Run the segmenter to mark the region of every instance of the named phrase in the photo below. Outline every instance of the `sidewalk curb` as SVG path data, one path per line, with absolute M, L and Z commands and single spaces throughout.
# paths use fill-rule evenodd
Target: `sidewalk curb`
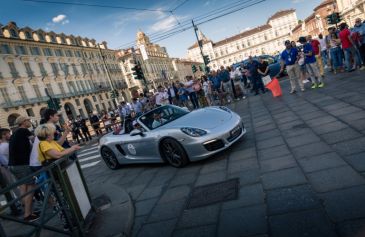
M 92 196 L 94 201 L 98 198 L 102 199 L 107 202 L 96 207 L 96 216 L 93 224 L 89 232 L 90 237 L 96 236 L 95 237 L 103 236 L 112 237 L 129 237 L 131 234 L 134 221 L 135 212 L 133 203 L 131 198 L 129 194 L 122 188 L 114 184 L 109 184 L 105 183 L 100 185 L 90 187 L 90 192 Z
M 129 237 L 130 235 L 131 237 L 132 229 L 134 224 L 135 210 L 133 202 L 130 196 L 125 190 L 126 189 L 122 189 L 126 196 L 127 194 L 128 198 L 128 204 L 129 214 L 127 223 L 125 225 L 125 231 L 124 235 Z

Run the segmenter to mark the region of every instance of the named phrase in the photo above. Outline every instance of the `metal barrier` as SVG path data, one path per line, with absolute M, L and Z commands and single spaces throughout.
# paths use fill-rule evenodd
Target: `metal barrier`
M 0 236 L 40 236 L 44 232 L 54 232 L 70 236 L 85 236 L 88 226 L 93 215 L 90 195 L 78 161 L 69 159 L 65 157 L 54 162 L 29 176 L 23 178 L 10 185 L 5 188 L 0 190 L 0 195 L 4 195 L 9 192 L 15 189 L 19 186 L 26 183 L 30 178 L 36 180 L 36 177 L 44 177 L 44 180 L 40 180 L 36 188 L 14 199 L 5 205 L 0 207 Z M 40 218 L 34 222 L 25 222 L 22 217 L 18 218 L 6 213 L 12 204 L 18 202 L 27 195 L 37 191 L 41 191 L 43 199 L 40 211 Z M 65 230 L 62 223 L 57 216 L 63 214 L 70 230 Z

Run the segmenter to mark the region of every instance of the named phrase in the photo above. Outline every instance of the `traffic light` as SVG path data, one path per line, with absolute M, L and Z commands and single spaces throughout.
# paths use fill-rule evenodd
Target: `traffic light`
M 195 65 L 192 65 L 192 71 L 193 73 L 197 72 L 197 69 Z
M 340 13 L 336 12 L 336 13 L 331 14 L 326 17 L 327 23 L 330 25 L 337 24 L 341 22 L 342 21 L 342 17 L 341 17 Z
M 208 65 L 210 62 L 209 56 L 208 55 L 204 55 L 203 58 L 205 65 Z
M 59 98 L 51 98 L 53 99 L 49 99 L 47 102 L 48 108 L 52 109 L 57 110 L 57 111 L 61 109 L 62 105 L 61 106 L 61 102 Z
M 119 92 L 117 90 L 113 90 L 109 93 L 111 93 L 111 98 L 114 99 L 119 97 Z
M 337 12 L 331 15 L 333 15 L 333 20 L 335 24 L 340 23 L 342 20 L 340 13 Z
M 139 62 L 138 61 L 137 65 L 135 65 L 132 69 L 134 77 L 134 79 L 138 80 L 142 80 L 144 79 L 144 75 L 142 69 L 142 68 Z
M 326 17 L 327 23 L 328 25 L 332 25 L 332 15 L 330 15 Z

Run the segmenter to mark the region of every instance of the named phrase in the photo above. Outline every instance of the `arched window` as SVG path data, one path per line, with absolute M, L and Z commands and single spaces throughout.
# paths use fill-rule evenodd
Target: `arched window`
M 26 39 L 32 39 L 32 34 L 28 31 L 25 32 Z
M 51 42 L 56 42 L 56 40 L 54 36 L 52 35 L 50 36 Z
M 40 33 L 39 35 L 38 33 L 39 40 L 41 41 L 45 41 L 44 35 Z
M 66 41 L 64 37 L 61 37 L 61 40 L 62 44 L 66 44 Z
M 12 29 L 10 29 L 10 33 L 11 37 L 16 38 L 18 37 L 18 32 L 17 34 L 16 30 Z

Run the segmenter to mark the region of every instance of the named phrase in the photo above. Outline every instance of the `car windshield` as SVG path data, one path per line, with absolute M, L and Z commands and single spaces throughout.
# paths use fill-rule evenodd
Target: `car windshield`
M 148 129 L 152 130 L 162 126 L 171 122 L 189 113 L 189 111 L 187 111 L 181 108 L 174 106 L 167 105 L 153 110 L 143 115 L 139 118 L 140 122 L 144 124 Z

